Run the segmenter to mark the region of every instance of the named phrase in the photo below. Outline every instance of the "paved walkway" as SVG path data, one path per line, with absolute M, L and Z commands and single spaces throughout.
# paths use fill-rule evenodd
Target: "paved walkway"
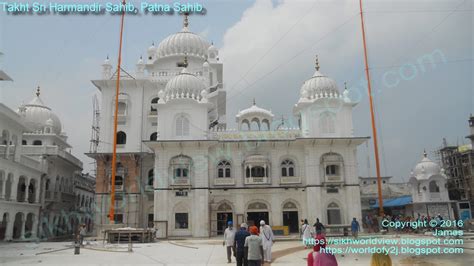
M 102 242 L 90 242 L 86 247 L 81 249 L 81 255 L 73 255 L 74 251 L 70 242 L 40 243 L 0 243 L 0 265 L 106 265 L 185 265 L 189 266 L 212 265 L 236 265 L 226 263 L 226 253 L 220 239 L 192 239 L 186 240 L 160 241 L 156 243 L 133 245 L 133 252 L 127 252 L 128 244 L 102 246 Z M 394 264 L 403 266 L 416 265 L 430 266 L 435 265 L 446 265 L 455 266 L 474 265 L 474 258 L 472 250 L 467 250 L 467 254 L 457 255 L 443 255 L 414 257 L 406 256 L 400 256 L 392 257 Z M 310 252 L 302 247 L 300 241 L 281 241 L 275 243 L 273 250 L 273 261 L 270 265 L 284 265 L 289 266 L 306 265 L 306 255 Z M 369 265 L 369 255 L 349 255 L 336 255 L 339 264 L 352 266 Z

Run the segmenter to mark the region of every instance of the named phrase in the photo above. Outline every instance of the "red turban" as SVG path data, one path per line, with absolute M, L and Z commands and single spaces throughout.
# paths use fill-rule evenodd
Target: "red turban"
M 258 228 L 255 226 L 251 226 L 249 229 L 250 233 L 254 235 L 258 235 Z

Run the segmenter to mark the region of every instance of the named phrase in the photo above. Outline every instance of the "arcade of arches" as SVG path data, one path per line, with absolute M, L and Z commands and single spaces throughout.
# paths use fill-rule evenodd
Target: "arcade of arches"
M 222 234 L 227 226 L 228 221 L 232 221 L 237 228 L 243 222 L 247 223 L 249 226 L 254 225 L 259 226 L 260 219 L 272 224 L 271 217 L 271 207 L 268 203 L 261 201 L 257 201 L 247 204 L 246 210 L 244 214 L 236 214 L 234 209 L 229 201 L 222 201 L 216 204 L 211 204 L 212 212 L 211 217 L 211 225 L 214 230 L 213 231 L 219 235 Z M 287 200 L 282 203 L 281 209 L 282 225 L 288 227 L 289 233 L 298 233 L 300 229 L 300 220 L 307 218 L 311 221 L 313 217 L 303 217 L 298 203 L 293 200 Z M 325 220 L 327 220 L 327 224 L 337 225 L 342 223 L 343 220 L 340 206 L 334 202 L 330 202 L 325 209 Z

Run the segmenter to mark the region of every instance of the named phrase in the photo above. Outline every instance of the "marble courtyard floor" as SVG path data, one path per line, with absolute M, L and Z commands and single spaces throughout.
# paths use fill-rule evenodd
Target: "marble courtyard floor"
M 133 252 L 128 252 L 128 244 L 112 245 L 104 245 L 100 242 L 90 241 L 85 248 L 81 248 L 80 255 L 75 255 L 71 242 L 12 243 L 0 243 L 0 265 L 171 265 L 217 265 L 235 265 L 235 257 L 232 264 L 227 264 L 226 252 L 221 239 L 196 239 L 161 241 L 153 243 L 133 245 Z M 393 265 L 421 265 L 425 266 L 444 265 L 457 266 L 474 265 L 474 242 L 467 242 L 464 254 L 420 256 L 416 257 L 403 255 L 399 256 L 392 256 Z M 306 265 L 306 256 L 309 251 L 303 248 L 300 241 L 293 240 L 289 241 L 277 241 L 273 248 L 273 261 L 270 265 Z M 352 266 L 369 265 L 370 255 L 349 254 L 347 255 L 337 255 L 338 264 Z

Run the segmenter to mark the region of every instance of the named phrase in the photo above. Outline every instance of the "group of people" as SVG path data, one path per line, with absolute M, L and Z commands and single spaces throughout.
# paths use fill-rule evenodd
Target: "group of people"
M 307 219 L 301 220 L 301 225 L 300 234 L 304 244 L 305 244 L 305 248 L 307 248 L 314 242 L 313 240 L 313 236 L 317 237 L 319 235 L 323 234 L 326 228 L 325 227 L 320 221 L 318 217 L 312 227 L 309 224 Z M 359 230 L 360 232 L 360 225 L 356 218 L 354 217 L 351 223 L 351 230 L 352 236 L 356 238 L 358 235 Z
M 228 226 L 224 232 L 224 239 L 223 246 L 226 247 L 228 263 L 232 262 L 231 258 L 233 254 L 236 259 L 237 266 L 258 266 L 263 265 L 264 262 L 271 262 L 271 249 L 274 242 L 275 242 L 273 232 L 270 226 L 268 225 L 262 220 L 260 223 L 260 229 L 256 226 L 249 226 L 245 223 L 242 223 L 238 232 L 234 229 L 232 220 L 228 222 Z

